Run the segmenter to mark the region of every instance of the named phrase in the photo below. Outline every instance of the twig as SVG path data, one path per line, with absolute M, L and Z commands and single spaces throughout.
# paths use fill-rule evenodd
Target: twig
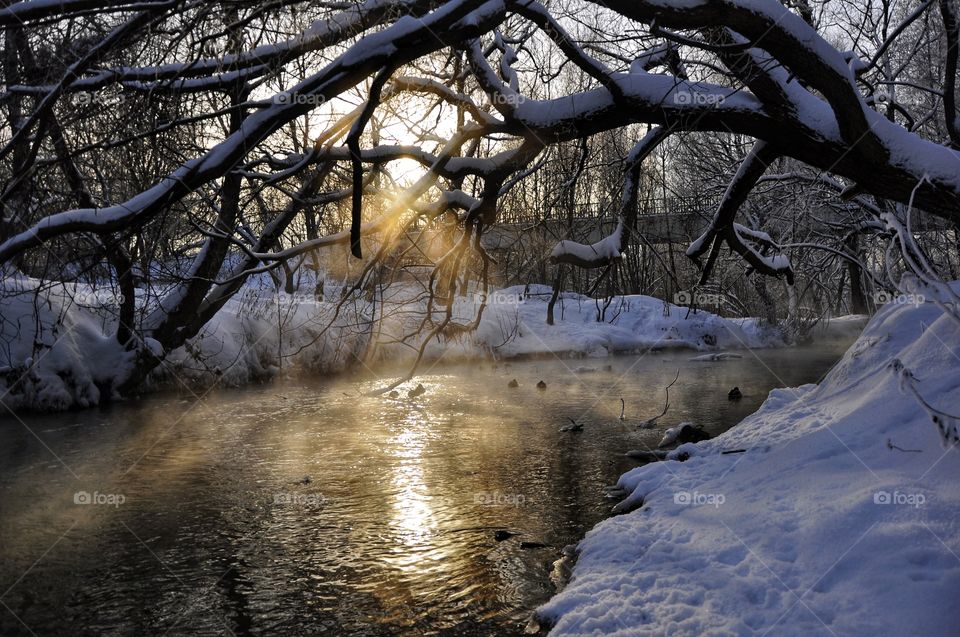
M 917 387 L 918 380 L 911 371 L 898 359 L 894 359 L 889 366 L 899 378 L 900 389 L 901 393 L 910 393 L 936 426 L 940 435 L 942 446 L 947 449 L 960 445 L 960 416 L 952 415 L 936 408 L 927 402 L 920 393 Z
M 893 450 L 897 450 L 903 452 L 919 453 L 923 450 L 917 449 L 905 449 L 898 446 L 892 443 L 892 441 L 889 437 L 886 442 L 888 449 Z
M 669 390 L 678 380 L 680 372 L 679 367 L 676 374 L 676 375 L 672 382 L 665 387 L 665 403 L 662 412 L 656 416 L 641 422 L 640 425 L 648 425 L 652 426 L 658 420 L 666 414 L 669 408 Z

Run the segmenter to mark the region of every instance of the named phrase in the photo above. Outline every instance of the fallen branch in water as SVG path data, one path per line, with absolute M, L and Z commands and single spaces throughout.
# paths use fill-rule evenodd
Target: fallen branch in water
M 638 428 L 652 428 L 660 418 L 662 418 L 667 412 L 669 408 L 669 390 L 678 380 L 680 371 L 678 367 L 676 375 L 672 382 L 665 387 L 665 403 L 662 411 L 659 415 L 639 423 Z

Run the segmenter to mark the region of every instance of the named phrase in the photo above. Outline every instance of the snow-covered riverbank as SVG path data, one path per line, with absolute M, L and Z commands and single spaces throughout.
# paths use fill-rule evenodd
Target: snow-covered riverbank
M 287 372 L 329 373 L 385 361 L 413 362 L 419 337 L 402 344 L 397 341 L 420 323 L 426 305 L 420 290 L 410 285 L 397 285 L 384 291 L 376 306 L 365 298 L 352 299 L 337 311 L 338 290 L 327 285 L 328 300 L 316 300 L 312 294 L 277 295 L 271 288 L 248 287 L 232 299 L 188 345 L 169 353 L 151 377 L 151 386 L 218 383 L 236 387 Z M 525 356 L 599 357 L 654 348 L 680 347 L 701 350 L 783 346 L 780 332 L 756 319 L 726 319 L 705 311 L 692 312 L 655 298 L 639 295 L 614 297 L 609 303 L 570 293 L 562 294 L 555 308 L 555 325 L 545 323 L 551 288 L 543 286 L 518 286 L 489 293 L 483 319 L 476 330 L 451 339 L 433 340 L 425 350 L 425 359 L 452 361 L 483 357 L 503 359 Z M 54 410 L 89 406 L 101 402 L 101 388 L 110 386 L 133 357 L 114 340 L 118 305 L 109 292 L 76 285 L 49 284 L 39 288 L 35 280 L 19 277 L 5 279 L 0 328 L 0 391 L 8 408 Z M 456 301 L 455 316 L 465 323 L 473 319 L 482 299 L 471 293 Z M 373 330 L 369 321 L 374 314 L 383 321 Z M 137 297 L 138 308 L 149 301 Z
M 685 462 L 669 461 L 642 466 L 623 475 L 618 484 L 630 493 L 623 509 L 643 503 L 641 508 L 599 523 L 579 545 L 579 559 L 568 587 L 540 610 L 541 617 L 555 623 L 551 636 L 731 635 L 826 636 L 836 637 L 890 635 L 955 636 L 960 620 L 960 574 L 960 448 L 945 449 L 938 428 L 913 394 L 913 389 L 935 409 L 960 414 L 960 326 L 930 303 L 889 305 L 876 315 L 855 344 L 821 384 L 773 391 L 759 411 L 714 440 L 677 449 L 692 456 Z M 955 434 L 956 421 L 940 419 Z

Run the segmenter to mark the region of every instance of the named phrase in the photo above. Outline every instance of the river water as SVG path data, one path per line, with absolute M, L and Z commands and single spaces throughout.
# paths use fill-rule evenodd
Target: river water
M 375 378 L 293 379 L 245 389 L 158 395 L 101 409 L 0 420 L 0 635 L 319 635 L 328 636 L 448 635 L 460 637 L 521 634 L 533 610 L 555 592 L 548 575 L 563 546 L 576 542 L 611 510 L 602 490 L 637 463 L 623 456 L 627 450 L 655 447 L 664 428 L 689 419 L 717 435 L 757 408 L 771 388 L 818 381 L 840 356 L 843 344 L 828 347 L 742 352 L 743 359 L 709 363 L 689 361 L 695 353 L 674 351 L 596 360 L 538 360 L 434 367 L 418 377 L 427 393 L 414 399 L 362 396 L 379 382 Z M 638 430 L 635 423 L 662 411 L 663 389 L 680 369 L 668 412 L 657 430 Z M 559 432 L 571 417 L 585 426 L 581 433 Z M 740 386 L 745 398 L 733 403 L 726 396 L 732 386 Z M 498 529 L 517 533 L 502 542 L 494 537 Z

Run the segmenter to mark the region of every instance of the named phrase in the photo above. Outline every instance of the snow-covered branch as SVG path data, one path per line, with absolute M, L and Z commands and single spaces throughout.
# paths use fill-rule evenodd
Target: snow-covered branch
M 764 253 L 767 248 L 779 249 L 768 234 L 752 230 L 734 222 L 737 212 L 769 165 L 780 153 L 764 142 L 757 142 L 729 184 L 711 223 L 704 233 L 688 247 L 687 255 L 699 264 L 700 258 L 709 251 L 709 255 L 702 269 L 700 284 L 706 284 L 718 257 L 723 243 L 739 254 L 757 271 L 772 276 L 785 276 L 789 285 L 793 283 L 793 273 L 787 258 L 783 254 L 768 255 Z
M 141 224 L 206 183 L 220 177 L 233 167 L 254 147 L 291 120 L 311 110 L 316 100 L 279 100 L 244 120 L 242 129 L 228 137 L 202 156 L 188 161 L 155 186 L 120 204 L 103 208 L 71 210 L 46 217 L 28 229 L 9 238 L 0 245 L 0 262 L 8 261 L 12 257 L 55 237 L 71 232 L 110 232 L 136 224 Z M 321 71 L 302 81 L 289 92 L 293 95 L 312 96 L 326 100 L 357 84 L 371 72 L 387 63 L 398 64 L 414 59 L 441 46 L 434 34 L 439 31 L 465 36 L 488 28 L 502 19 L 504 6 L 498 1 L 456 0 L 418 20 L 402 18 L 383 31 L 366 37 Z
M 596 243 L 586 245 L 568 240 L 562 240 L 553 249 L 550 256 L 551 261 L 555 263 L 568 263 L 581 268 L 595 268 L 612 264 L 621 258 L 629 243 L 632 230 L 636 223 L 640 170 L 643 160 L 659 146 L 670 134 L 670 129 L 663 127 L 658 127 L 651 130 L 632 149 L 625 162 L 625 176 L 617 226 L 613 232 Z

